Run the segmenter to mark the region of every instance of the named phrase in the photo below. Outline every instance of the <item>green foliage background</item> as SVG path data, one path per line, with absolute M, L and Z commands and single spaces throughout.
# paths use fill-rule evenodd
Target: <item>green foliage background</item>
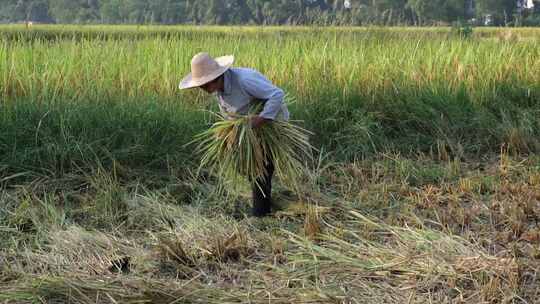
M 344 7 L 344 0 L 281 0 L 277 1 L 263 0 L 154 0 L 150 1 L 140 0 L 0 0 L 0 22 L 17 22 L 30 20 L 39 22 L 72 23 L 95 23 L 116 24 L 125 23 L 148 24 L 281 24 L 362 25 L 372 24 L 385 25 L 416 25 L 445 23 L 461 20 L 471 20 L 476 17 L 476 23 L 482 23 L 485 16 L 490 14 L 495 25 L 529 24 L 535 25 L 539 15 L 540 1 L 535 1 L 537 10 L 520 10 L 516 0 L 351 0 L 350 8 Z

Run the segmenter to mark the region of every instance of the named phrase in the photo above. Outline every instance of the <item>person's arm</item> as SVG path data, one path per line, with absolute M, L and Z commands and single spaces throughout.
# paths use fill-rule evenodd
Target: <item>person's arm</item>
M 266 78 L 261 74 L 257 72 L 249 77 L 246 77 L 242 82 L 243 89 L 251 96 L 259 99 L 266 100 L 262 112 L 258 115 L 261 119 L 268 120 L 275 120 L 280 111 L 281 111 L 284 100 L 284 91 L 274 85 Z

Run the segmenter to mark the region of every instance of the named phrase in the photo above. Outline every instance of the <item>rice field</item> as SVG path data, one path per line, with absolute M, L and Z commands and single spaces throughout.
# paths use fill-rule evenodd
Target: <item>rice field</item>
M 536 303 L 540 289 L 540 226 L 540 28 L 476 28 L 471 37 L 461 37 L 448 28 L 379 28 L 92 26 L 1 25 L 0 34 L 0 303 Z M 198 170 L 200 155 L 190 143 L 215 121 L 216 102 L 198 90 L 178 91 L 177 84 L 188 71 L 191 57 L 202 50 L 216 56 L 234 53 L 236 65 L 257 68 L 287 92 L 291 116 L 313 134 L 309 140 L 318 151 L 298 179 L 294 191 L 277 182 L 273 194 L 278 209 L 271 218 L 249 218 L 250 186 L 244 181 L 224 193 L 212 171 Z

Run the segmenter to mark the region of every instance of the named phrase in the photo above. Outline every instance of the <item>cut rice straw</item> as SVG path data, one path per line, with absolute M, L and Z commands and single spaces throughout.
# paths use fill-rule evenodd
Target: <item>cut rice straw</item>
M 196 136 L 194 141 L 198 144 L 196 150 L 201 156 L 201 160 L 199 169 L 206 168 L 224 181 L 237 185 L 243 177 L 254 183 L 260 188 L 261 181 L 267 173 L 267 166 L 269 161 L 273 161 L 276 175 L 285 186 L 298 193 L 300 188 L 300 181 L 304 173 L 305 162 L 312 159 L 313 146 L 309 142 L 309 137 L 312 133 L 296 125 L 292 122 L 277 120 L 267 123 L 257 128 L 251 127 L 252 114 L 246 115 L 217 114 L 218 120 L 206 131 Z

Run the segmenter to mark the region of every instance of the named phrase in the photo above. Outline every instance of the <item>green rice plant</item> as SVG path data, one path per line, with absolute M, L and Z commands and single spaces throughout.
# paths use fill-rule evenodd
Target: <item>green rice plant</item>
M 197 91 L 179 92 L 175 83 L 189 71 L 189 57 L 203 49 L 213 55 L 234 54 L 238 65 L 257 69 L 286 91 L 294 94 L 299 99 L 290 109 L 294 119 L 305 121 L 305 127 L 318 135 L 311 140 L 314 146 L 323 147 L 341 159 L 352 159 L 390 151 L 408 154 L 431 151 L 441 141 L 446 142 L 451 156 L 481 155 L 486 152 L 495 152 L 507 137 L 524 137 L 523 132 L 498 131 L 502 112 L 512 113 L 510 125 L 515 125 L 520 113 L 538 108 L 540 87 L 538 29 L 511 29 L 520 39 L 502 43 L 496 38 L 501 29 L 475 29 L 470 40 L 448 35 L 448 28 L 391 28 L 226 27 L 78 26 L 35 26 L 29 30 L 22 26 L 9 25 L 0 27 L 0 97 L 7 105 L 0 118 L 0 129 L 9 131 L 0 137 L 0 155 L 11 156 L 7 161 L 13 165 L 39 163 L 40 168 L 56 161 L 64 169 L 76 153 L 65 148 L 76 146 L 56 140 L 63 134 L 83 147 L 109 137 L 107 148 L 119 161 L 128 145 L 136 146 L 141 157 L 136 162 L 141 164 L 155 162 L 168 157 L 180 160 L 174 165 L 183 166 L 185 162 L 177 147 L 184 144 L 203 126 L 202 115 L 194 115 L 194 109 L 212 109 L 211 99 Z M 50 130 L 50 150 L 45 151 L 34 139 L 40 119 L 39 139 Z M 538 115 L 532 118 L 527 137 L 538 134 Z M 11 150 L 10 139 L 14 133 L 18 134 L 17 150 Z M 538 146 L 528 141 L 524 153 L 537 152 Z M 173 131 L 184 128 L 181 136 Z M 119 135 L 117 125 L 125 130 Z
M 196 150 L 201 156 L 200 169 L 204 167 L 208 168 L 210 172 L 233 184 L 237 184 L 241 178 L 246 178 L 260 187 L 259 181 L 267 174 L 267 166 L 269 161 L 273 162 L 275 169 L 275 173 L 286 186 L 299 192 L 299 182 L 303 175 L 305 160 L 312 160 L 312 152 L 314 148 L 309 141 L 310 132 L 290 122 L 276 120 L 255 129 L 251 125 L 252 115 L 235 115 L 230 119 L 222 114 L 217 114 L 218 120 L 208 130 L 196 136 L 194 142 L 198 143 Z

